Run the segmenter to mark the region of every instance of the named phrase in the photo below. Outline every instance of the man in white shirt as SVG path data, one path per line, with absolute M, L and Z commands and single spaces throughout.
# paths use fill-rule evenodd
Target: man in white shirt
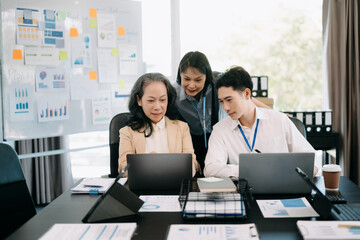
M 283 113 L 267 109 L 256 107 L 252 100 L 251 101 L 253 84 L 250 75 L 241 67 L 233 67 L 225 72 L 218 80 L 215 85 L 218 90 L 218 98 L 222 106 L 229 116 L 214 125 L 212 133 L 209 140 L 209 146 L 205 161 L 204 173 L 206 177 L 212 176 L 221 177 L 238 177 L 238 171 L 239 153 L 262 152 L 315 152 L 314 148 L 310 145 L 288 117 Z M 318 172 L 318 167 L 314 165 L 314 176 Z

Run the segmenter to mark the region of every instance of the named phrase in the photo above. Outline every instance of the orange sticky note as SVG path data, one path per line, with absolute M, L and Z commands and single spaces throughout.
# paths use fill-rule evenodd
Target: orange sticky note
M 22 52 L 22 50 L 20 49 L 13 49 L 13 59 L 19 60 L 17 59 L 23 59 Z
M 78 37 L 79 36 L 78 31 L 78 29 L 76 28 L 70 28 L 70 37 Z
M 90 8 L 89 11 L 89 16 L 93 18 L 96 18 L 97 16 L 97 10 L 94 8 Z
M 97 80 L 97 72 L 95 71 L 89 71 L 89 80 Z
M 124 36 L 125 34 L 125 28 L 123 27 L 118 27 L 118 35 L 120 36 Z

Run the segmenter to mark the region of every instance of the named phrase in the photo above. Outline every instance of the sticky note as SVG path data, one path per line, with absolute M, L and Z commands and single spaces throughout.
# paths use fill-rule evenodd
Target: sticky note
M 123 80 L 119 80 L 119 87 L 120 89 L 124 89 L 125 87 L 125 81 Z
M 97 20 L 95 19 L 90 19 L 89 22 L 89 26 L 92 28 L 97 28 Z
M 89 80 L 97 80 L 97 72 L 95 71 L 89 71 Z
M 97 16 L 97 10 L 94 8 L 90 8 L 89 11 L 89 17 L 94 18 L 98 17 Z
M 13 49 L 13 59 L 19 60 L 17 59 L 23 59 L 22 52 L 22 50 L 20 49 Z
M 119 56 L 119 53 L 118 48 L 112 48 L 112 52 L 111 55 L 114 56 Z
M 70 37 L 78 37 L 79 36 L 78 31 L 78 29 L 76 28 L 70 28 Z
M 64 11 L 57 11 L 57 19 L 60 21 L 64 21 L 66 18 L 66 12 Z
M 68 56 L 67 51 L 59 51 L 59 60 L 68 60 Z
M 125 28 L 123 27 L 118 27 L 118 35 L 120 36 L 124 36 L 125 34 Z

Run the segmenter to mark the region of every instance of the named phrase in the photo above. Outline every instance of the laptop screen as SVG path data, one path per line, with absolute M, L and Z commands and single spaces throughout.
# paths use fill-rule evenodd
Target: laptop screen
M 314 161 L 315 153 L 239 153 L 239 177 L 246 179 L 251 187 L 254 194 L 311 194 L 311 188 L 304 181 L 299 178 L 294 170 L 298 166 L 308 174 L 312 176 L 313 175 Z
M 192 179 L 192 154 L 188 153 L 158 153 L 154 154 L 127 154 L 127 162 L 130 166 L 128 173 L 128 182 L 130 190 L 146 190 L 150 191 L 161 190 L 180 190 L 182 179 Z

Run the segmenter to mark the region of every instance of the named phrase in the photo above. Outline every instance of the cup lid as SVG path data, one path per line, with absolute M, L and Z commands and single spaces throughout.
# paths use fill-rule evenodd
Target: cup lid
M 323 166 L 322 169 L 323 171 L 330 172 L 337 172 L 341 171 L 341 167 L 339 165 L 333 164 L 327 164 Z

